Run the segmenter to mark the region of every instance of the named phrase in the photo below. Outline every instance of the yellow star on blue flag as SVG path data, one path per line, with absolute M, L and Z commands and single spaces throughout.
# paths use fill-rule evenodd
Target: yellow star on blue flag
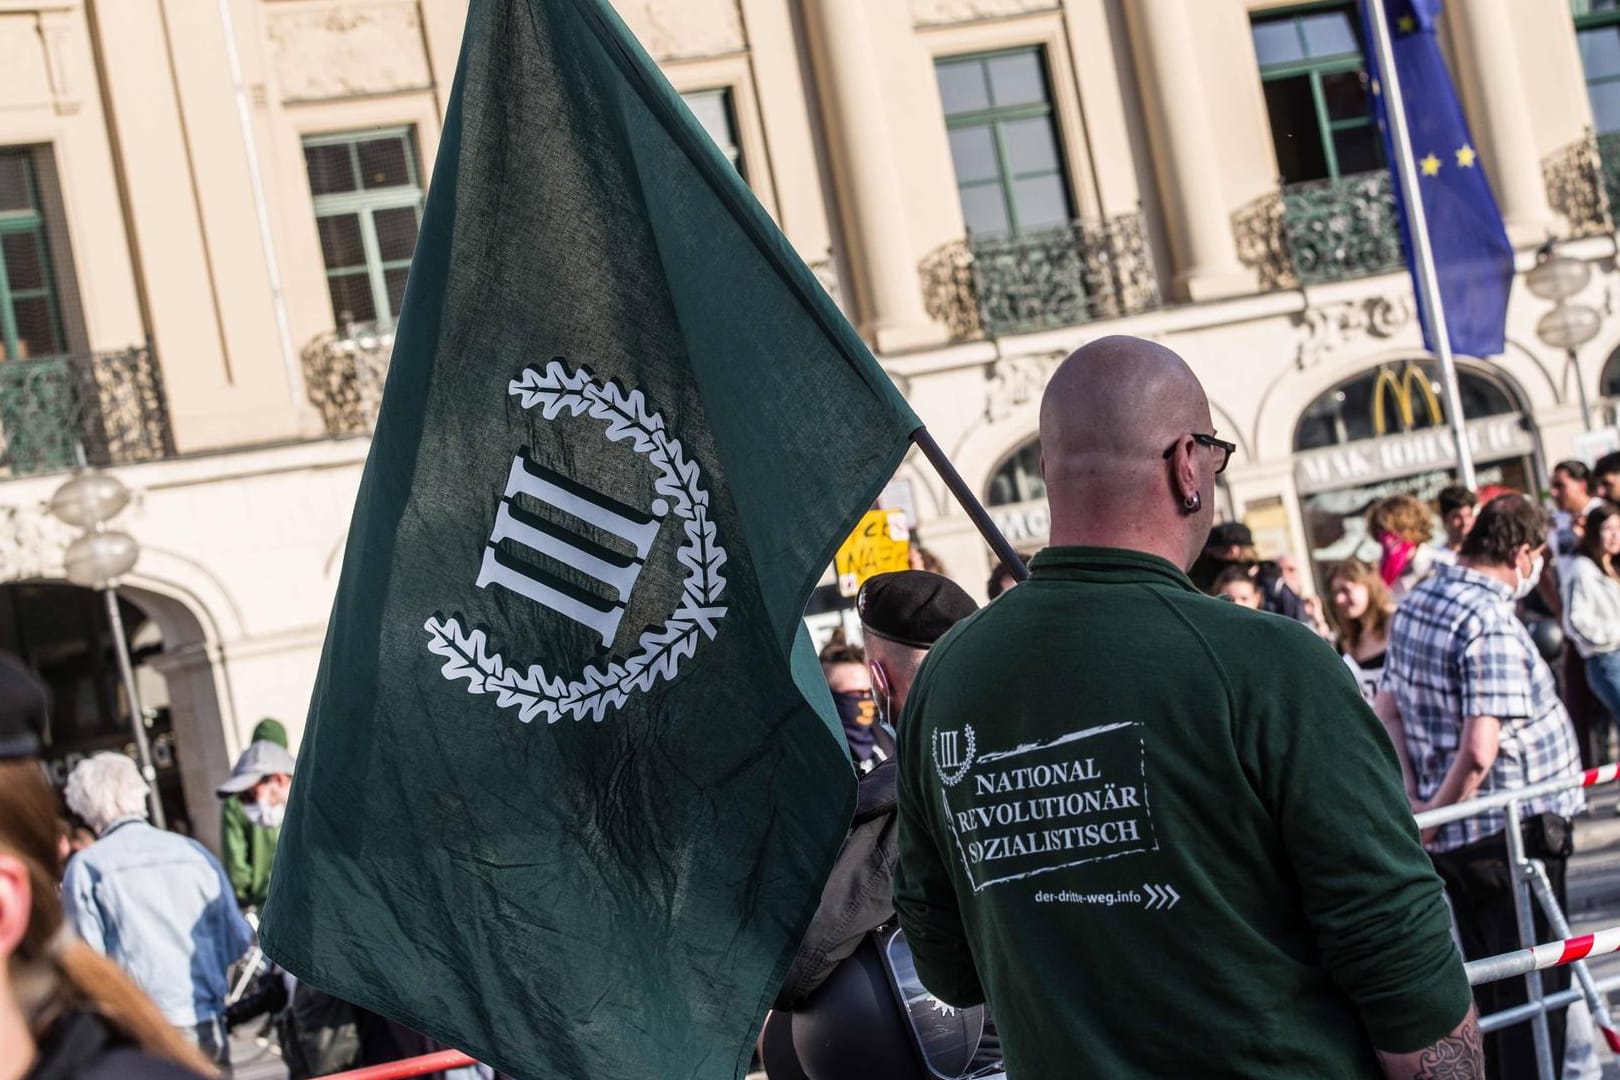
M 1457 354 L 1482 357 L 1499 355 L 1505 348 L 1505 312 L 1513 274 L 1513 253 L 1435 34 L 1443 0 L 1364 0 L 1364 40 L 1373 41 L 1370 21 L 1374 3 L 1381 3 L 1389 25 L 1400 29 L 1391 42 L 1393 69 L 1386 71 L 1374 56 L 1369 64 L 1369 82 L 1387 92 L 1371 94 L 1372 109 L 1388 161 L 1396 160 L 1393 131 L 1387 115 L 1392 94 L 1398 88 L 1419 181 L 1415 191 L 1407 191 L 1397 177 L 1394 189 L 1409 269 L 1413 266 L 1410 201 L 1421 197 L 1449 343 Z M 1417 290 L 1426 347 L 1435 349 L 1425 293 Z

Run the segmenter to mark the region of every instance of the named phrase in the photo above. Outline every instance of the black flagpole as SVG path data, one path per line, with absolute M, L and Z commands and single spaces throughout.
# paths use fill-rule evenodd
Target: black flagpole
M 1016 581 L 1026 580 L 1029 572 L 1023 560 L 1000 531 L 926 428 L 921 426 L 909 434 L 911 441 L 920 449 L 991 548 Z

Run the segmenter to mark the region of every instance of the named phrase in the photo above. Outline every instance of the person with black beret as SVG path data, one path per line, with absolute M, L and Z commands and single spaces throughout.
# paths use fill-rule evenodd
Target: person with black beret
M 859 1031 L 844 1027 L 835 1017 L 847 1016 L 849 987 L 840 986 L 840 965 L 851 962 L 848 978 L 858 984 L 866 968 L 852 958 L 872 931 L 893 920 L 892 871 L 897 855 L 895 828 L 895 763 L 891 755 L 861 777 L 851 831 L 840 851 L 809 928 L 791 964 L 762 1039 L 762 1054 L 770 1080 L 799 1080 L 805 1076 L 882 1075 L 897 1080 L 921 1076 L 901 1017 L 895 1015 L 891 1026 L 878 1017 L 865 1017 Z M 973 600 L 950 579 L 928 571 L 906 570 L 873 576 L 856 595 L 879 727 L 892 727 L 901 715 L 913 679 L 928 650 L 957 622 L 978 609 Z M 796 1022 L 789 1011 L 801 1013 Z

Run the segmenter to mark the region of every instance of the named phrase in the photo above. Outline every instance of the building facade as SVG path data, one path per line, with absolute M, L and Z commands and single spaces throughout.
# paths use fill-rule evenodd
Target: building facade
M 1368 116 L 1364 50 L 1353 3 L 1280 0 L 614 0 L 623 17 L 866 339 L 1014 543 L 1029 551 L 1046 540 L 1035 418 L 1046 378 L 1068 351 L 1105 333 L 1152 337 L 1184 354 L 1208 387 L 1219 433 L 1240 445 L 1220 494 L 1223 514 L 1250 522 L 1265 547 L 1327 563 L 1359 548 L 1364 506 L 1390 490 L 1431 494 L 1448 480 L 1450 442 L 1401 259 L 1387 170 Z M 57 694 L 50 767 L 60 775 L 80 753 L 124 743 L 126 704 L 114 681 L 98 597 L 64 583 L 60 555 L 71 535 L 43 506 L 76 463 L 113 470 L 137 495 L 117 522 L 143 549 L 120 594 L 172 813 L 206 839 L 218 820 L 212 790 L 262 715 L 302 725 L 458 50 L 465 0 L 0 0 L 0 633 L 0 643 L 38 666 Z M 1442 167 L 1486 169 L 1525 270 L 1549 235 L 1596 271 L 1580 301 L 1612 312 L 1620 167 L 1620 3 L 1615 0 L 1450 0 L 1441 35 L 1472 127 L 1474 146 L 1439 148 Z M 1535 490 L 1548 462 L 1592 452 L 1610 435 L 1585 432 L 1582 393 L 1604 428 L 1620 391 L 1620 320 L 1608 320 L 1575 360 L 1538 342 L 1536 324 L 1551 306 L 1515 284 L 1504 356 L 1460 359 L 1465 413 L 1482 483 Z M 991 568 L 984 545 L 925 464 L 908 461 L 892 490 L 951 574 L 976 589 Z

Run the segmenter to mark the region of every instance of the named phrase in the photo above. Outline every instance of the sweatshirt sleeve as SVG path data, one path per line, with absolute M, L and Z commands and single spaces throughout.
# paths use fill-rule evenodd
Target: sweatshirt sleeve
M 1608 652 L 1620 645 L 1620 625 L 1604 617 L 1607 611 L 1602 590 L 1611 587 L 1594 573 L 1576 563 L 1565 589 L 1566 630 L 1591 652 Z
M 920 679 L 914 688 L 900 727 L 900 771 L 897 788 L 898 860 L 894 881 L 894 907 L 911 949 L 919 978 L 930 992 L 951 1006 L 964 1007 L 982 1003 L 986 999 L 970 951 L 948 864 L 944 861 L 928 793 L 922 716 L 926 707 L 925 689 Z
M 1306 916 L 1326 968 L 1355 1006 L 1374 1046 L 1388 1052 L 1410 1052 L 1429 1046 L 1448 1034 L 1465 1015 L 1471 999 L 1461 959 L 1454 946 L 1442 886 L 1420 842 L 1392 745 L 1348 672 L 1329 647 L 1302 634 L 1278 635 L 1273 678 L 1256 684 L 1251 699 L 1239 702 L 1238 738 L 1252 778 L 1275 821 L 1297 879 Z

